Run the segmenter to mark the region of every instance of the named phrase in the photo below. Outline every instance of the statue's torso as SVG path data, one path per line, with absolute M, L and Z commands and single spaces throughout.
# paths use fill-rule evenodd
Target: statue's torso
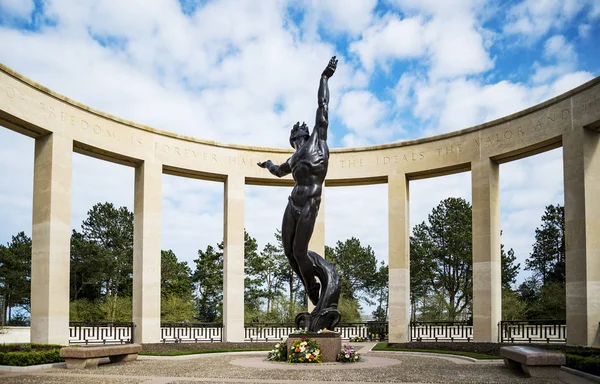
M 321 140 L 314 129 L 309 138 L 292 156 L 289 161 L 292 170 L 292 174 L 296 184 L 291 196 L 295 204 L 301 206 L 305 204 L 308 199 L 315 198 L 320 198 L 322 190 L 322 186 L 327 173 L 329 156 L 329 149 L 325 140 Z

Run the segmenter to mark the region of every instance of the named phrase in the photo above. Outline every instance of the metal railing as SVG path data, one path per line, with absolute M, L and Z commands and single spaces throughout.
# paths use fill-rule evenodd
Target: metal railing
M 292 323 L 247 323 L 244 325 L 245 331 L 245 336 L 244 340 L 252 342 L 259 341 L 278 341 L 288 337 L 288 335 L 294 332 L 296 326 Z
M 187 323 L 161 323 L 161 342 L 173 342 L 177 343 L 182 342 L 218 342 L 222 341 L 223 333 L 223 323 Z
M 124 344 L 133 343 L 134 323 L 130 322 L 69 322 L 69 344 Z
M 499 324 L 499 341 L 503 343 L 513 343 L 517 342 L 522 343 L 566 343 L 566 320 L 512 320 L 510 321 L 501 321 Z
M 472 341 L 473 333 L 472 322 L 462 321 L 455 322 L 449 321 L 423 321 L 421 322 L 410 322 L 410 342 L 425 342 L 430 341 L 434 342 L 443 341 L 465 341 L 469 342 Z

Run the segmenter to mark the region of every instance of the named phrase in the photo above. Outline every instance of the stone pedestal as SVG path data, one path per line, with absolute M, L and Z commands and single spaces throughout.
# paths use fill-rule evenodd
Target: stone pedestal
M 341 335 L 338 333 L 323 333 L 321 334 L 290 334 L 287 341 L 288 356 L 290 352 L 292 345 L 295 341 L 300 340 L 305 337 L 316 341 L 319 346 L 321 353 L 321 362 L 335 362 L 338 354 L 340 353 L 342 344 L 341 339 Z

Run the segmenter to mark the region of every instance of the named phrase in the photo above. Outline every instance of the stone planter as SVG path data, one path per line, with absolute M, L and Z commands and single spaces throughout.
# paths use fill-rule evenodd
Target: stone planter
M 316 341 L 321 352 L 321 362 L 335 362 L 338 354 L 340 353 L 342 344 L 341 339 L 341 335 L 338 333 L 323 333 L 319 334 L 289 334 L 287 341 L 287 347 L 289 352 L 294 341 L 300 340 L 305 337 Z

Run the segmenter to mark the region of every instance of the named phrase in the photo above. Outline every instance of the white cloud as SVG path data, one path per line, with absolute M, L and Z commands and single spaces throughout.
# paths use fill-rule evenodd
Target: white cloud
M 23 19 L 28 19 L 35 8 L 34 0 L 0 0 L 0 14 L 6 15 L 10 17 L 15 17 Z
M 350 45 L 350 51 L 358 55 L 364 67 L 371 72 L 374 68 L 375 64 L 385 67 L 387 62 L 393 59 L 406 59 L 419 57 L 424 54 L 426 47 L 424 37 L 424 29 L 423 20 L 419 18 L 410 18 L 400 19 L 399 15 L 391 14 L 386 14 L 383 18 L 363 32 L 361 39 L 355 42 Z
M 300 7 L 306 6 L 304 27 L 311 25 L 314 30 L 318 25 L 325 30 L 335 33 L 347 33 L 351 35 L 358 34 L 369 25 L 373 16 L 373 12 L 378 0 L 345 1 L 347 0 L 330 0 L 326 1 L 313 1 L 306 4 L 306 2 L 298 2 Z
M 599 6 L 596 0 L 525 0 L 511 7 L 508 13 L 508 22 L 504 27 L 504 31 L 509 34 L 522 35 L 531 40 L 535 41 L 553 28 L 559 30 L 563 29 L 568 22 L 572 20 L 582 11 L 587 11 L 587 18 L 592 19 L 597 18 Z

